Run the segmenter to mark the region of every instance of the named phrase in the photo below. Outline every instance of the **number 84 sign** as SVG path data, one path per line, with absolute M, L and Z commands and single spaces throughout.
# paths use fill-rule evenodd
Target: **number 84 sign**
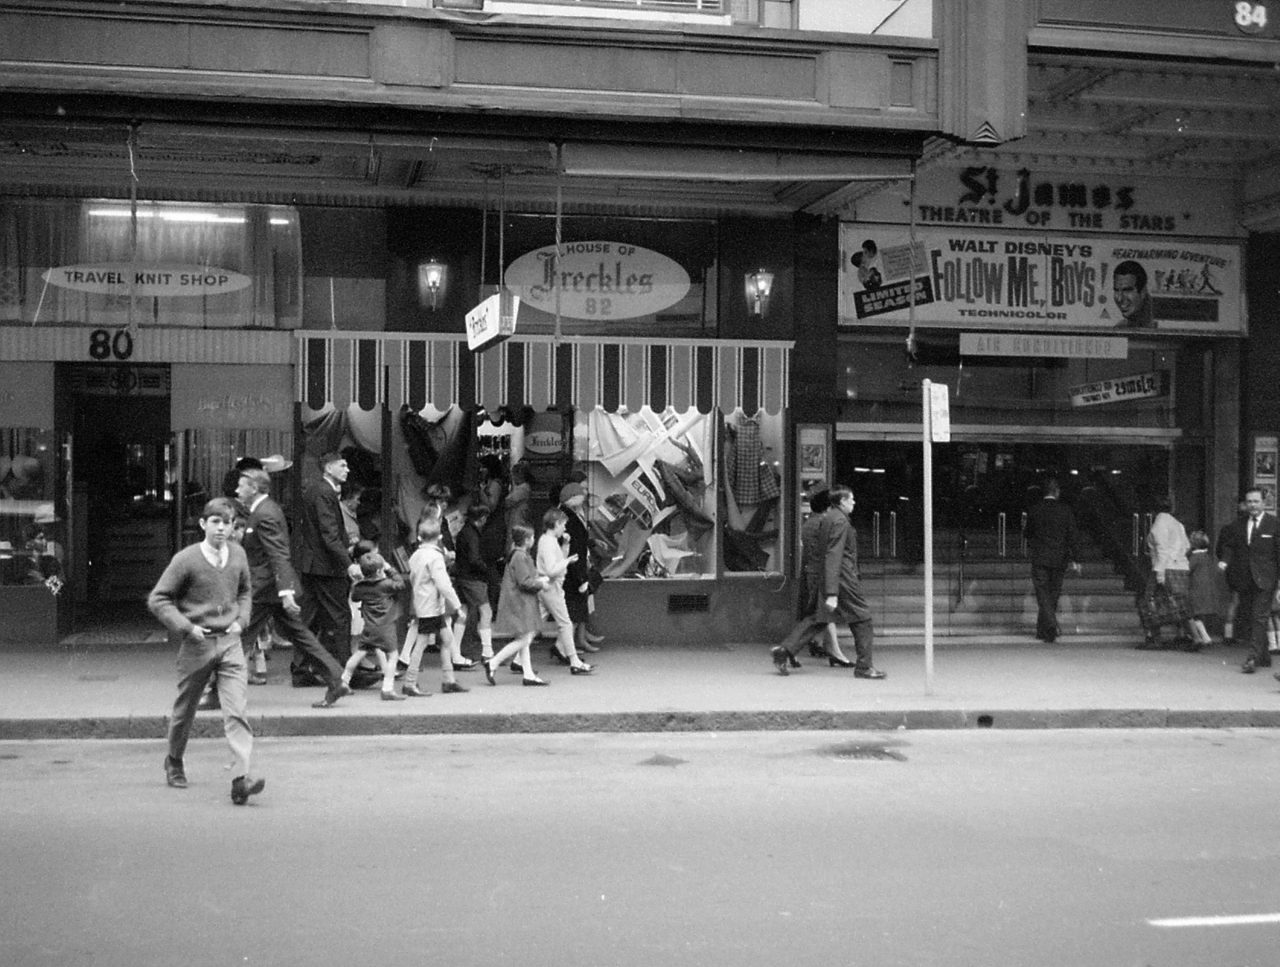
M 1248 34 L 1257 34 L 1264 30 L 1268 23 L 1268 12 L 1266 3 L 1258 2 L 1247 2 L 1241 0 L 1232 4 L 1235 25 L 1242 32 Z

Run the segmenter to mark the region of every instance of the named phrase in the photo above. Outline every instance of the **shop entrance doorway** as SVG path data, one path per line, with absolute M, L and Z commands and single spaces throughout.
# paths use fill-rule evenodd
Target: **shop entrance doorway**
M 70 431 L 71 542 L 68 572 L 72 605 L 71 631 L 149 637 L 159 629 L 145 606 L 146 596 L 176 548 L 174 479 L 171 463 L 169 366 L 165 365 L 70 365 L 59 369 L 58 382 L 64 424 Z
M 1025 512 L 1039 499 L 1044 480 L 1051 475 L 1060 482 L 1063 500 L 1075 510 L 1085 539 L 1099 551 L 1132 550 L 1134 533 L 1145 533 L 1145 524 L 1157 497 L 1171 493 L 1172 450 L 1166 445 L 1042 442 L 960 442 L 933 447 L 935 560 L 1023 558 L 1022 529 Z M 858 501 L 855 514 L 863 556 L 917 563 L 923 560 L 922 455 L 920 443 L 876 441 L 840 441 L 836 447 L 837 479 L 850 481 Z
M 1058 478 L 1064 502 L 1073 508 L 1080 526 L 1082 574 L 1072 576 L 1065 585 L 1059 620 L 1070 635 L 1121 641 L 1138 630 L 1132 597 L 1145 578 L 1144 538 L 1157 497 L 1170 493 L 1175 449 L 1160 443 L 1025 441 L 960 441 L 933 447 L 934 622 L 937 633 L 952 638 L 979 636 L 986 640 L 1033 641 L 1035 610 L 1023 537 L 1024 515 L 1039 498 L 1046 476 Z M 922 452 L 919 442 L 844 439 L 836 444 L 836 480 L 850 482 L 857 500 L 854 514 L 863 579 L 880 628 L 889 636 L 919 636 L 923 628 L 923 535 Z

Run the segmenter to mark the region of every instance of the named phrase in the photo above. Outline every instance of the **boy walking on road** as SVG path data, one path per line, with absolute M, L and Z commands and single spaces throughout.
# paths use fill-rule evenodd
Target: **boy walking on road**
M 200 521 L 205 539 L 176 553 L 148 597 L 148 608 L 180 641 L 177 664 L 179 674 L 178 693 L 170 719 L 165 767 L 167 784 L 176 788 L 187 788 L 183 757 L 200 698 L 209 678 L 216 677 L 225 734 L 236 764 L 231 790 L 232 803 L 242 805 L 265 788 L 265 780 L 249 778 L 253 736 L 246 716 L 247 666 L 241 642 L 241 632 L 249 619 L 251 607 L 251 581 L 244 549 L 228 540 L 237 514 L 232 502 L 225 498 L 214 498 L 206 503 Z

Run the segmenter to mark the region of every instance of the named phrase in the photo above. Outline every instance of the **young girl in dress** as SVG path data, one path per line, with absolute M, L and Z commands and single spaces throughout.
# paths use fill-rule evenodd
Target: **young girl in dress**
M 547 577 L 539 575 L 530 552 L 533 545 L 533 529 L 517 524 L 512 529 L 512 551 L 504 572 L 496 617 L 493 623 L 493 633 L 499 637 L 512 636 L 512 640 L 482 665 L 489 685 L 496 685 L 494 672 L 503 662 L 519 653 L 524 686 L 546 686 L 546 682 L 537 676 L 533 669 L 530 648 L 533 638 L 543 624 L 538 595 L 551 585 Z

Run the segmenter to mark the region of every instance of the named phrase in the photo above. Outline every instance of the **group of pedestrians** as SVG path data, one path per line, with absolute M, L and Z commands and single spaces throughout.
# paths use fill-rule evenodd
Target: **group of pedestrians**
M 340 453 L 328 453 L 319 459 L 320 476 L 305 488 L 293 540 L 282 508 L 271 496 L 271 477 L 260 461 L 245 457 L 229 474 L 225 487 L 236 496 L 210 499 L 198 513 L 202 539 L 176 554 L 150 593 L 147 606 L 178 641 L 178 692 L 170 719 L 164 768 L 168 785 L 186 789 L 184 754 L 197 709 L 220 708 L 235 766 L 230 799 L 240 806 L 266 787 L 251 771 L 253 737 L 246 713 L 248 684 L 266 684 L 265 667 L 251 670 L 245 649 L 271 632 L 292 646 L 291 678 L 293 686 L 324 685 L 325 693 L 312 707 L 330 708 L 352 693 L 366 659 L 376 659 L 382 700 L 394 702 L 430 694 L 419 686 L 420 667 L 428 649 L 439 652 L 443 694 L 466 693 L 455 672 L 481 667 L 489 684 L 496 685 L 495 671 L 509 660 L 525 686 L 547 686 L 535 669 L 530 647 L 548 617 L 558 632 L 550 653 L 576 676 L 594 672 L 579 652 L 598 651 L 602 637 L 587 630 L 593 592 L 586 524 L 580 513 L 587 494 L 580 482 L 567 483 L 560 491 L 561 505 L 546 511 L 535 553 L 533 528 L 503 521 L 501 536 L 510 535 L 510 548 L 497 577 L 483 538 L 490 516 L 501 504 L 501 491 L 482 486 L 469 506 L 453 506 L 448 489 L 437 485 L 416 528 L 417 545 L 407 563 L 412 612 L 402 648 L 398 636 L 406 580 L 382 556 L 374 542 L 352 539 L 339 499 L 350 468 Z M 462 644 L 479 641 L 480 660 L 464 658 Z M 359 608 L 361 629 L 352 647 L 352 606 Z M 459 512 L 466 517 L 455 536 L 448 520 Z M 495 653 L 494 637 L 512 639 Z
M 1136 602 L 1145 637 L 1139 649 L 1197 651 L 1214 641 L 1209 628 L 1222 619 L 1225 640 L 1231 640 L 1236 631 L 1249 650 L 1241 670 L 1249 675 L 1272 664 L 1271 652 L 1276 646 L 1275 615 L 1280 612 L 1280 527 L 1275 516 L 1264 509 L 1264 493 L 1252 487 L 1242 497 L 1240 515 L 1221 529 L 1212 548 L 1207 532 L 1197 529 L 1188 534 L 1168 498 L 1159 499 L 1145 539 L 1146 575 Z M 1051 643 L 1058 637 L 1057 608 L 1066 571 L 1078 570 L 1079 533 L 1072 511 L 1060 501 L 1058 482 L 1047 479 L 1041 500 L 1028 511 L 1025 532 L 1037 607 L 1036 638 Z

